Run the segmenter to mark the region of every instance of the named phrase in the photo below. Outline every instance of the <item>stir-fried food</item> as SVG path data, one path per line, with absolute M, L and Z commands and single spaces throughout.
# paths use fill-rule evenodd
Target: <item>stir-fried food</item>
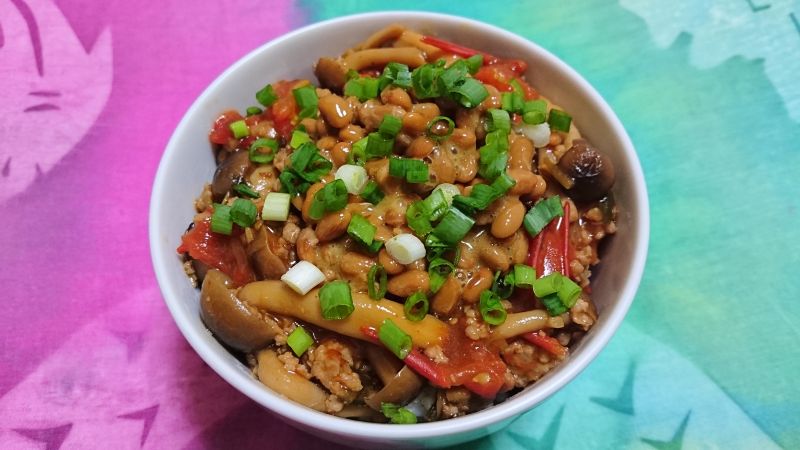
M 525 61 L 500 58 L 395 25 L 379 31 L 340 56 L 318 59 L 315 80 L 273 80 L 254 94 L 260 106 L 221 113 L 209 133 L 218 164 L 215 175 L 196 201 L 197 214 L 178 249 L 190 277 L 201 286 L 201 313 L 205 324 L 223 344 L 242 357 L 262 383 L 285 397 L 319 411 L 360 420 L 408 424 L 457 417 L 497 404 L 540 378 L 566 359 L 571 348 L 598 318 L 591 298 L 590 269 L 599 262 L 599 242 L 615 231 L 614 170 L 609 157 L 582 138 L 571 117 L 527 83 Z

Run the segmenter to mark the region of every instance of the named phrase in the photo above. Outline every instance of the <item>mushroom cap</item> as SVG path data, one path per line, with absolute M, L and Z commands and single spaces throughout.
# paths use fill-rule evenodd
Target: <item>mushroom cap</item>
M 558 167 L 575 181 L 573 185 L 567 192 L 575 201 L 591 201 L 600 199 L 606 195 L 615 182 L 615 170 L 609 157 L 595 148 L 590 146 L 584 140 L 576 140 L 568 151 L 559 160 Z

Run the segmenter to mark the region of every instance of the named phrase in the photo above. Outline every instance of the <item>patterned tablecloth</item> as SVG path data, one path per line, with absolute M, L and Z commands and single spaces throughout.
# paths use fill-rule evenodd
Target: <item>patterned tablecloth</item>
M 151 269 L 146 230 L 150 188 L 162 150 L 178 120 L 201 90 L 227 66 L 258 45 L 302 25 L 340 15 L 383 8 L 433 10 L 472 17 L 504 27 L 544 46 L 576 68 L 605 96 L 625 124 L 640 154 L 650 192 L 652 223 L 650 254 L 642 285 L 631 312 L 612 343 L 576 381 L 502 432 L 473 444 L 477 448 L 800 448 L 800 274 L 800 220 L 800 0 L 643 0 L 551 2 L 383 1 L 254 1 L 0 0 L 0 287 L 0 448 L 231 448 L 334 449 L 334 445 L 292 429 L 225 384 L 188 347 L 165 309 Z

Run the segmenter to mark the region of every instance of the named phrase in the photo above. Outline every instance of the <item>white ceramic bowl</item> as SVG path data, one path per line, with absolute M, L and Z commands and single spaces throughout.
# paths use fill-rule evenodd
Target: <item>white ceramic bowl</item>
M 649 212 L 645 184 L 637 155 L 620 121 L 599 94 L 577 73 L 558 58 L 530 41 L 496 27 L 463 18 L 429 13 L 386 12 L 350 16 L 310 25 L 267 43 L 239 60 L 215 80 L 192 105 L 179 124 L 166 148 L 156 176 L 151 199 L 149 231 L 154 268 L 165 301 L 183 335 L 204 361 L 232 386 L 290 423 L 324 438 L 359 446 L 444 446 L 478 438 L 503 428 L 514 418 L 537 405 L 564 386 L 589 364 L 607 343 L 622 321 L 633 299 L 644 268 L 649 234 Z M 614 190 L 620 211 L 617 234 L 604 249 L 603 260 L 593 279 L 593 297 L 599 312 L 598 322 L 572 350 L 568 360 L 533 385 L 500 404 L 467 416 L 438 422 L 403 426 L 357 422 L 317 412 L 288 400 L 266 388 L 236 359 L 215 340 L 200 320 L 197 290 L 190 285 L 175 250 L 183 233 L 194 215 L 193 201 L 214 172 L 215 164 L 207 137 L 209 128 L 219 113 L 230 108 L 242 110 L 253 103 L 253 94 L 267 82 L 283 79 L 307 78 L 313 80 L 312 65 L 320 55 L 337 55 L 380 28 L 393 23 L 399 23 L 502 57 L 525 59 L 529 64 L 527 78 L 531 84 L 571 114 L 585 137 L 612 158 L 618 177 Z

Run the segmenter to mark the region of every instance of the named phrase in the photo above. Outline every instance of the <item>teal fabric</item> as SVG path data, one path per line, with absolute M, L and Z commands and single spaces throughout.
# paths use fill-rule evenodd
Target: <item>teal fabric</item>
M 476 444 L 481 449 L 552 448 L 800 448 L 800 324 L 800 267 L 798 205 L 800 190 L 800 2 L 682 0 L 666 3 L 650 0 L 546 2 L 412 1 L 338 1 L 306 0 L 299 3 L 311 22 L 364 11 L 398 9 L 428 10 L 466 16 L 500 26 L 542 45 L 579 71 L 605 97 L 625 125 L 639 153 L 649 190 L 652 218 L 650 253 L 642 284 L 629 315 L 610 345 L 577 380 L 503 431 Z

